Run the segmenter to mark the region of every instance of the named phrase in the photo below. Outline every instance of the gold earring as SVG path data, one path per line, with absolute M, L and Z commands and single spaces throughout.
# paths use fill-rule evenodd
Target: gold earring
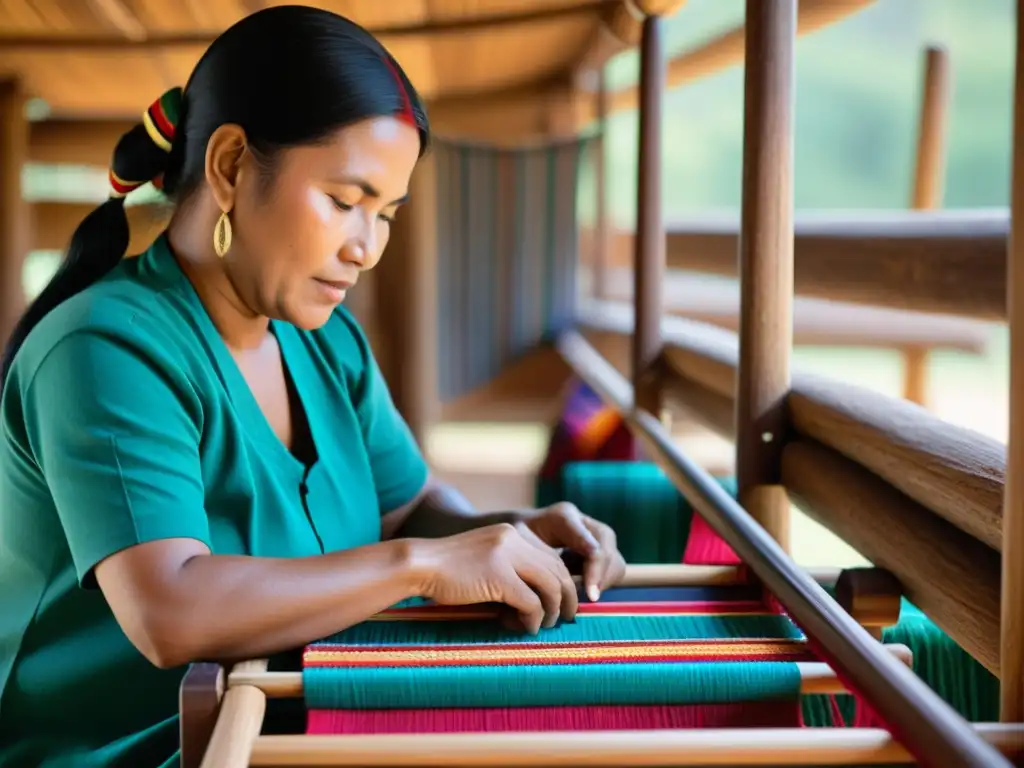
M 227 212 L 222 212 L 215 226 L 213 240 L 214 249 L 218 257 L 223 258 L 227 253 L 230 248 L 232 240 L 232 231 L 231 222 Z

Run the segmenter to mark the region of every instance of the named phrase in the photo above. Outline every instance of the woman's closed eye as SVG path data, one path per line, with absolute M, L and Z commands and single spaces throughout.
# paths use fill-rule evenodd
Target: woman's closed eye
M 355 206 L 343 202 L 334 196 L 332 195 L 328 195 L 334 204 L 339 210 L 347 212 L 354 210 Z M 394 219 L 394 214 L 389 215 L 381 212 L 378 216 L 378 218 L 389 223 L 393 223 Z

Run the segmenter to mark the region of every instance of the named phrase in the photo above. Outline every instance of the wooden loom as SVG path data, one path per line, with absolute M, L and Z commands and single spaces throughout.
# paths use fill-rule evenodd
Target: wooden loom
M 705 345 L 694 356 L 714 365 L 691 366 L 684 360 L 677 367 L 686 373 L 710 369 L 709 381 L 720 382 L 717 398 L 735 398 L 740 494 L 738 504 L 674 448 L 655 416 L 663 409 L 665 388 L 654 372 L 671 359 L 663 357 L 659 290 L 665 263 L 658 196 L 660 135 L 658 107 L 662 81 L 659 16 L 644 19 L 641 53 L 641 146 L 635 299 L 637 308 L 632 348 L 632 388 L 575 330 L 562 334 L 557 346 L 568 365 L 622 415 L 653 458 L 710 524 L 735 549 L 745 564 L 877 711 L 888 728 L 732 730 L 710 729 L 638 732 L 476 734 L 300 736 L 258 735 L 268 693 L 301 693 L 297 674 L 266 672 L 264 662 L 247 662 L 226 676 L 227 689 L 205 754 L 208 765 L 357 765 L 521 765 L 558 763 L 583 765 L 852 764 L 920 762 L 935 765 L 1003 765 L 999 750 L 1017 754 L 1024 746 L 1024 733 L 1016 724 L 966 724 L 855 620 L 852 603 L 843 610 L 785 555 L 788 509 L 779 479 L 788 416 L 781 406 L 790 390 L 787 349 L 792 288 L 792 218 L 789 182 L 789 99 L 795 12 L 794 2 L 750 3 L 747 12 L 747 60 L 767 63 L 747 70 L 744 201 L 740 254 L 743 300 L 738 351 L 726 343 Z M 674 584 L 705 579 L 708 573 L 680 566 L 660 575 Z M 654 579 L 654 572 L 632 570 L 629 580 Z M 216 685 L 206 685 L 206 700 L 216 701 Z M 838 687 L 838 679 L 825 671 L 826 686 Z M 200 688 L 184 687 L 183 696 L 200 696 Z
M 610 30 L 620 36 L 612 49 L 641 40 L 642 76 L 639 90 L 605 99 L 605 110 L 639 103 L 641 124 L 639 216 L 635 243 L 635 319 L 629 352 L 631 385 L 595 349 L 595 322 L 561 333 L 556 349 L 563 362 L 618 410 L 664 472 L 742 559 L 744 570 L 679 566 L 668 570 L 633 568 L 633 583 L 707 584 L 753 578 L 774 595 L 817 646 L 829 665 L 800 668 L 811 691 L 838 691 L 840 675 L 857 689 L 891 728 L 655 731 L 624 733 L 435 735 L 429 738 L 258 736 L 267 696 L 299 692 L 294 680 L 246 661 L 228 672 L 196 664 L 182 689 L 185 761 L 198 761 L 197 742 L 209 765 L 279 764 L 362 765 L 576 765 L 851 764 L 920 762 L 946 766 L 999 766 L 1022 751 L 1024 636 L 1020 612 L 1011 600 L 1024 580 L 1019 541 L 1024 520 L 1020 489 L 1021 401 L 1013 395 L 1009 451 L 900 403 L 789 373 L 792 292 L 1010 321 L 1014 350 L 1011 381 L 1019 392 L 1022 326 L 1016 244 L 1007 263 L 1006 240 L 1021 217 L 1018 190 L 1024 188 L 1021 61 L 1018 68 L 1013 208 L 1008 219 L 909 216 L 894 222 L 831 225 L 800 230 L 794 246 L 791 189 L 791 90 L 793 43 L 796 31 L 864 3 L 802 0 L 798 18 L 795 0 L 748 0 L 747 26 L 712 42 L 698 57 L 663 64 L 662 20 L 679 2 L 616 2 L 592 4 L 607 18 L 574 75 L 583 76 L 607 56 Z M 813 576 L 793 566 L 787 551 L 787 489 L 833 530 L 898 579 L 906 593 L 979 660 L 1004 679 L 1002 724 L 967 724 L 906 669 L 907 653 L 881 646 L 872 636 L 880 621 L 865 619 L 851 600 L 833 601 Z M 660 208 L 660 98 L 665 87 L 744 56 L 747 76 L 743 211 L 739 226 L 709 233 L 677 230 L 666 241 Z M 593 111 L 591 100 L 570 100 L 575 116 L 536 112 L 536 105 L 576 92 L 576 83 L 552 85 L 542 96 L 507 93 L 489 103 L 446 96 L 435 121 L 442 130 L 486 136 L 499 125 L 517 124 L 521 138 L 563 125 L 572 133 Z M 659 288 L 668 264 L 693 265 L 696 257 L 707 272 L 739 273 L 742 299 L 737 335 L 688 321 L 665 333 Z M 738 443 L 739 500 L 731 498 L 674 448 L 656 416 L 679 400 Z M 397 400 L 418 432 L 430 420 L 429 375 L 428 300 L 410 295 L 389 344 L 393 358 L 418 361 L 392 382 Z M 5 146 L 34 159 L 68 156 L 58 120 L 30 131 L 7 130 Z M 4 257 L 27 241 L 18 213 L 5 206 Z M 120 97 L 130 114 L 156 92 L 140 75 L 138 95 L 128 87 L 105 106 L 116 113 Z M 19 67 L 32 72 L 45 40 L 6 44 Z M 55 90 L 51 99 L 69 118 L 81 110 L 72 92 Z M 432 216 L 421 210 L 410 217 L 410 229 L 429 232 Z M 3 94 L 5 112 L 12 115 L 20 92 L 8 87 Z M 420 276 L 430 275 L 434 261 L 409 259 Z M 107 20 L 132 37 L 123 12 Z M 854 282 L 848 264 L 871 257 Z M 401 232 L 394 243 L 401 248 L 417 237 Z M 214 734 L 209 749 L 191 730 Z M 104 42 L 84 40 L 78 46 L 102 51 Z M 173 44 L 200 46 L 201 38 Z

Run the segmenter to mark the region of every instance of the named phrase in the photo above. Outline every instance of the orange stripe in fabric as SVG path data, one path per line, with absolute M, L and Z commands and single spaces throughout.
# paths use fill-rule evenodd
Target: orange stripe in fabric
M 549 647 L 492 645 L 473 648 L 406 646 L 387 648 L 351 648 L 344 650 L 308 650 L 302 658 L 305 667 L 398 667 L 518 665 L 541 664 L 580 664 L 630 662 L 651 662 L 658 663 L 710 661 L 796 661 L 813 658 L 804 643 L 797 641 L 762 641 L 702 642 L 666 642 L 628 645 L 620 644 Z

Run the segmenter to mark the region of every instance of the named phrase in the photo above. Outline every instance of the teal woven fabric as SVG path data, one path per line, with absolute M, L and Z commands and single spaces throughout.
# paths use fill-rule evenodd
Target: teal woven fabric
M 658 466 L 644 462 L 578 462 L 567 465 L 563 471 L 562 483 L 565 500 L 574 504 L 583 512 L 607 524 L 615 530 L 620 551 L 628 563 L 677 563 L 681 562 L 694 511 Z
M 883 642 L 906 644 L 913 653 L 913 666 L 916 673 L 942 698 L 970 722 L 993 722 L 999 720 L 999 680 L 964 650 L 918 608 L 904 598 L 899 624 L 883 631 Z
M 999 686 L 997 678 L 966 652 L 918 608 L 904 597 L 898 624 L 883 631 L 882 642 L 905 644 L 913 652 L 913 670 L 923 681 L 962 716 L 970 722 L 992 722 L 998 720 L 999 702 Z M 814 695 L 803 698 L 803 714 L 805 725 L 825 728 L 834 724 L 827 696 Z M 855 714 L 855 701 L 849 694 L 836 697 L 843 719 L 847 725 L 853 725 Z
M 488 666 L 439 666 L 412 668 L 364 667 L 340 669 L 308 668 L 303 671 L 304 693 L 309 709 L 351 709 L 630 705 L 673 705 L 795 699 L 800 693 L 800 676 L 796 664 L 785 662 L 698 662 L 692 663 L 573 664 Z

